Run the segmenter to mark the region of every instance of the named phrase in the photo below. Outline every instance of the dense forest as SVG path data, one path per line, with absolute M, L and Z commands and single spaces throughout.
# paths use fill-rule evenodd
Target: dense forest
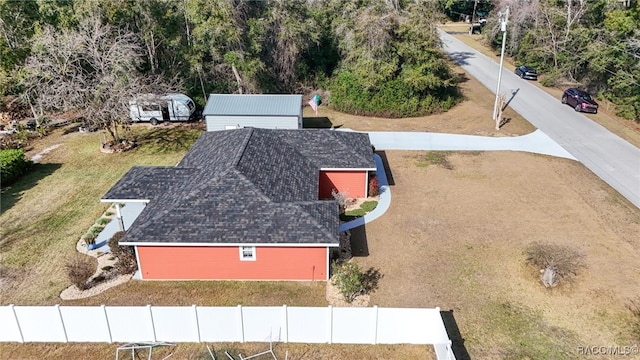
M 640 42 L 639 38 L 640 10 L 636 1 L 625 3 L 603 0 L 550 1 L 466 0 L 310 0 L 302 1 L 280 0 L 0 0 L 0 91 L 5 99 L 16 99 L 38 119 L 53 112 L 73 112 L 90 119 L 106 129 L 122 120 L 131 97 L 144 92 L 159 93 L 177 91 L 189 94 L 202 106 L 208 93 L 321 93 L 323 102 L 338 110 L 355 114 L 402 117 L 446 111 L 460 99 L 456 78 L 439 48 L 435 26 L 448 17 L 457 21 L 466 13 L 487 16 L 488 22 L 483 31 L 495 47 L 502 41 L 495 13 L 509 6 L 511 13 L 506 49 L 518 62 L 534 66 L 544 73 L 543 84 L 562 86 L 575 84 L 596 92 L 616 103 L 620 115 L 640 122 Z
M 0 4 L 0 93 L 18 97 L 37 118 L 52 112 L 71 111 L 97 122 L 116 138 L 115 126 L 126 113 L 127 103 L 136 93 L 180 91 L 189 94 L 202 106 L 208 93 L 320 93 L 325 103 L 339 110 L 353 113 L 394 117 L 412 116 L 448 110 L 459 98 L 456 79 L 439 47 L 434 25 L 441 15 L 436 5 L 419 1 L 363 0 L 317 0 L 301 1 L 279 0 L 252 1 L 244 0 L 44 0 L 20 1 L 2 0 Z

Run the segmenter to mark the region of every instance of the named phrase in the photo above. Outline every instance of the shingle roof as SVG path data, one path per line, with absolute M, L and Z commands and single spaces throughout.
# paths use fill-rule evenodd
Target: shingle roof
M 318 200 L 319 168 L 376 168 L 367 134 L 337 132 L 329 130 L 274 130 L 245 128 L 241 129 L 203 133 L 176 167 L 134 167 L 106 193 L 103 201 L 149 200 L 148 204 L 121 240 L 125 244 L 163 243 L 170 244 L 227 244 L 252 243 L 337 245 L 338 241 L 338 206 L 334 200 Z
M 203 112 L 204 116 L 210 115 L 253 116 L 299 116 L 301 111 L 302 103 L 302 95 L 280 94 L 210 94 Z

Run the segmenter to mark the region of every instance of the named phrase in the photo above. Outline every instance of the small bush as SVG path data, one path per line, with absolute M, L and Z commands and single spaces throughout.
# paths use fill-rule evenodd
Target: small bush
M 103 226 L 92 226 L 89 230 L 88 232 L 94 234 L 94 235 L 98 235 L 104 228 Z
M 108 244 L 112 254 L 117 258 L 115 265 L 115 269 L 121 274 L 127 274 L 135 272 L 137 269 L 137 264 L 134 247 L 130 246 L 123 246 L 118 243 L 120 239 L 124 236 L 124 232 L 121 231 L 114 234 L 108 242 Z
M 95 259 L 91 258 L 91 257 L 79 254 L 77 254 L 65 265 L 66 272 L 69 279 L 78 289 L 83 290 L 87 289 L 88 285 L 87 282 L 91 276 L 95 273 L 97 267 Z
M 108 245 L 111 251 L 111 254 L 117 257 L 120 250 L 119 240 L 123 237 L 125 233 L 122 231 L 118 231 L 120 232 L 116 232 L 110 239 L 109 238 Z
M 359 266 L 353 262 L 345 262 L 341 263 L 337 262 L 333 262 L 331 267 L 332 273 L 332 284 L 338 288 L 343 296 L 344 300 L 349 303 L 353 302 L 357 296 L 370 293 L 374 291 L 378 288 L 378 283 L 382 276 L 378 269 L 370 268 L 365 272 L 362 272 Z
M 111 211 L 106 211 L 104 215 L 105 216 L 109 217 L 115 214 Z
M 362 272 L 357 264 L 353 262 L 348 262 L 340 264 L 335 261 L 332 265 L 332 271 L 333 275 L 332 280 L 332 284 L 338 288 L 343 296 L 344 300 L 350 304 L 359 295 L 364 294 L 365 290 L 365 283 Z
M 110 219 L 104 218 L 100 218 L 95 222 L 99 225 L 103 226 L 109 223 L 110 221 Z
M 378 196 L 380 192 L 380 185 L 378 179 L 376 175 L 374 175 L 370 177 L 368 191 L 369 192 L 368 196 L 373 197 Z
M 551 278 L 556 278 L 548 284 L 543 278 L 543 283 L 548 286 L 554 286 L 557 282 L 565 280 L 570 280 L 578 274 L 579 270 L 585 266 L 584 261 L 584 255 L 577 251 L 566 246 L 551 244 L 536 243 L 531 244 L 525 251 L 526 259 L 528 263 L 534 266 L 538 269 L 543 270 L 548 274 L 552 274 Z
M 86 245 L 90 245 L 95 243 L 96 235 L 97 234 L 89 233 L 85 233 L 82 237 L 81 239 L 85 242 Z
M 11 149 L 7 150 L 0 150 L 0 182 L 3 186 L 11 184 L 28 171 L 33 166 L 33 162 L 26 158 L 23 150 Z

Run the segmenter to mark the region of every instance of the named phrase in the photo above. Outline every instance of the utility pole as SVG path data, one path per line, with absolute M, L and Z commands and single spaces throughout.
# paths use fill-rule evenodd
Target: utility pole
M 471 21 L 471 23 L 472 27 L 475 22 L 476 11 L 478 3 L 479 0 L 475 0 L 474 5 Z
M 501 24 L 502 38 L 502 43 L 501 54 L 497 84 L 495 101 L 493 115 L 493 120 L 496 120 L 498 112 L 498 106 L 500 91 L 501 80 L 503 67 L 504 56 L 506 40 L 507 32 L 507 25 L 509 13 L 509 8 L 508 6 L 505 12 L 499 12 L 499 20 Z

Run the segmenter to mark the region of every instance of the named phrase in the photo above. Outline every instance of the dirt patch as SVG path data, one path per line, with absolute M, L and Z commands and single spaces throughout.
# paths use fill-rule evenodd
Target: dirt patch
M 452 153 L 447 156 L 451 169 L 435 165 L 424 167 L 418 165 L 423 152 L 387 151 L 387 156 L 396 184 L 390 188 L 394 200 L 384 216 L 367 225 L 365 229 L 369 256 L 355 258 L 362 268 L 377 267 L 384 276 L 377 291 L 371 295 L 371 303 L 379 306 L 436 307 L 453 310 L 472 359 L 501 358 L 518 347 L 516 331 L 530 332 L 521 340 L 535 345 L 535 339 L 543 338 L 540 348 L 555 347 L 564 351 L 546 358 L 574 358 L 576 344 L 609 344 L 632 345 L 625 322 L 627 318 L 626 302 L 640 292 L 640 272 L 637 261 L 640 244 L 640 211 L 579 163 L 569 160 L 515 152 Z M 527 246 L 535 241 L 568 246 L 585 254 L 586 267 L 572 283 L 548 290 L 541 284 L 539 272 L 527 265 L 524 253 Z M 530 358 L 545 358 L 545 354 L 534 348 Z M 513 329 L 514 323 L 532 327 Z M 559 339 L 554 333 L 564 333 Z

